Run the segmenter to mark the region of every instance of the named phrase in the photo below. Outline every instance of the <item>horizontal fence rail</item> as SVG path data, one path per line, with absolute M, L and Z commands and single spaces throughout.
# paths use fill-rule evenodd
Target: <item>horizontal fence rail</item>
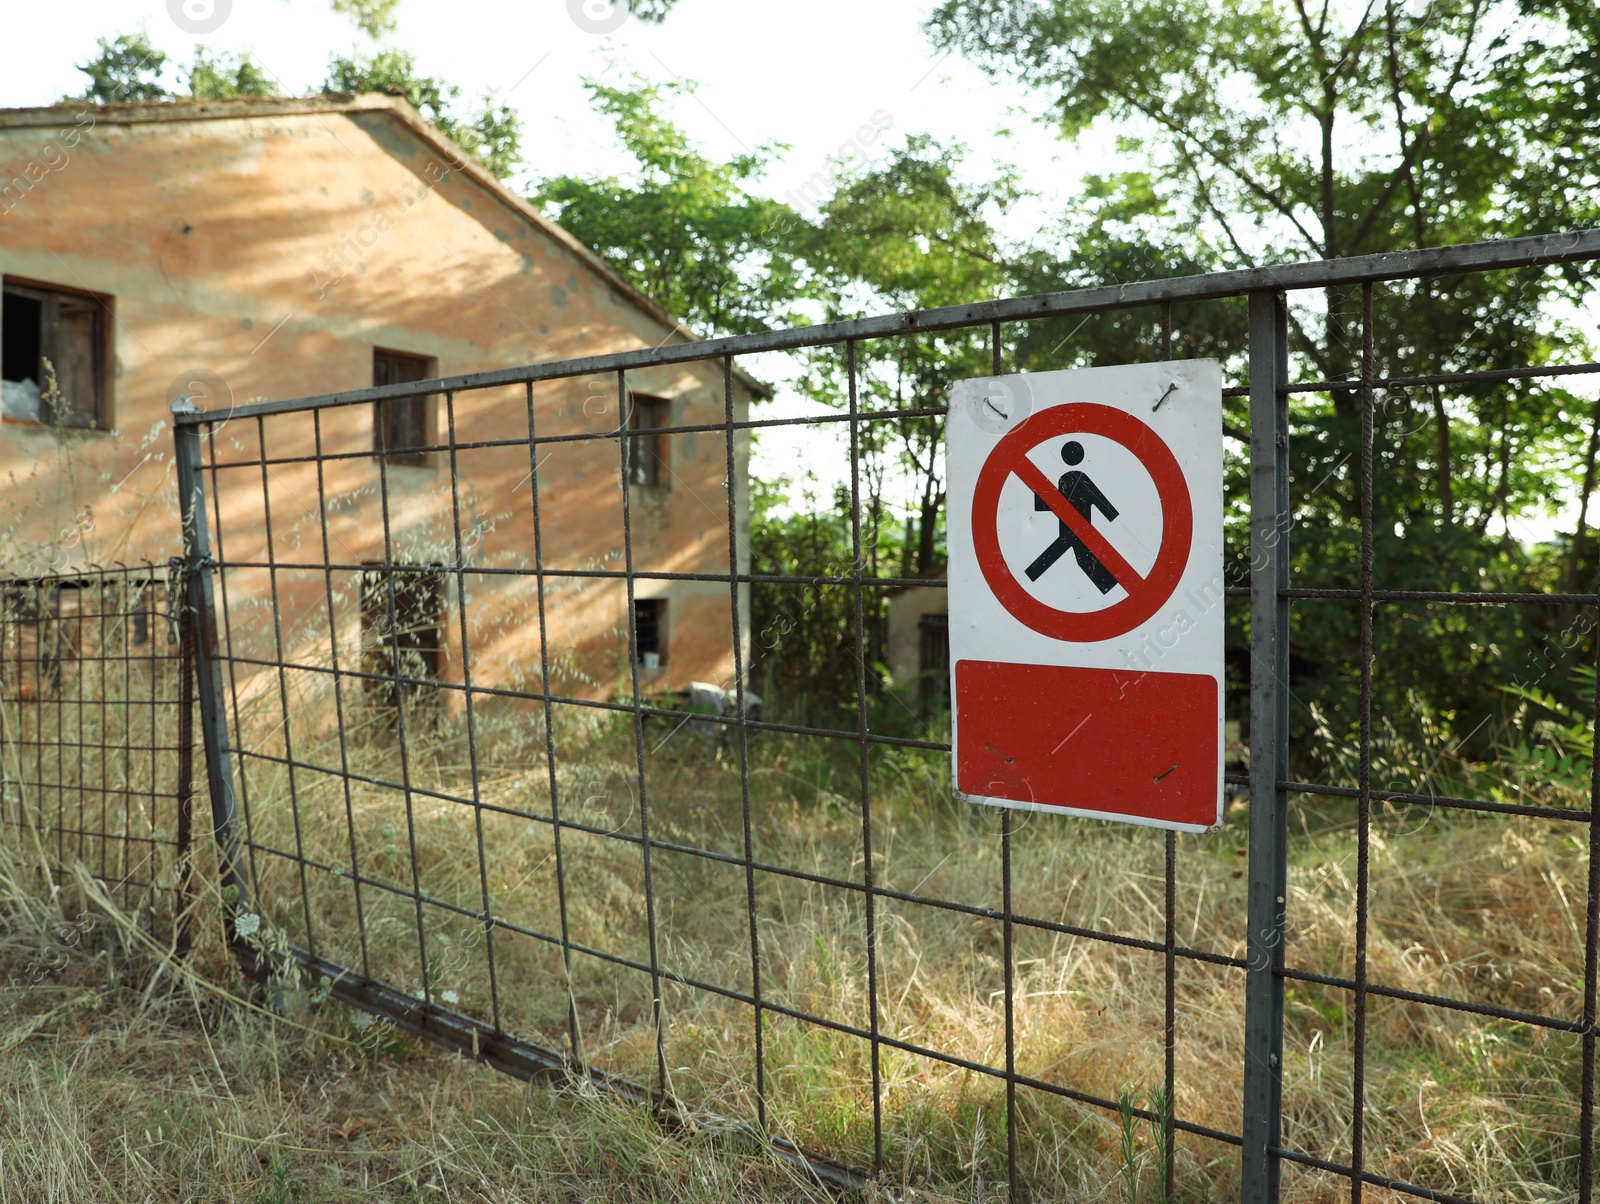
M 460 391 L 638 369 L 656 365 L 697 362 L 769 352 L 840 345 L 849 341 L 975 328 L 1005 323 L 1241 296 L 1263 291 L 1291 292 L 1433 276 L 1586 263 L 1600 257 L 1600 230 L 1586 231 L 1266 267 L 1163 280 L 1128 283 L 808 326 L 536 364 L 520 368 L 456 375 L 422 383 L 433 391 Z M 245 418 L 364 403 L 415 395 L 419 385 L 391 385 L 230 408 L 230 415 Z M 198 410 L 175 414 L 177 424 L 215 421 Z M 1495 379 L 1494 371 L 1468 374 L 1461 380 Z M 866 415 L 843 415 L 831 421 L 859 422 L 871 418 Z M 1530 366 L 1505 371 L 1539 373 Z M 810 425 L 818 418 L 786 420 Z
M 1456 399 L 1562 389 L 1563 406 L 1592 405 L 1599 368 L 1573 339 L 1571 362 L 1480 362 L 1468 352 L 1420 361 L 1407 339 L 1417 311 L 1493 314 L 1475 291 L 1562 273 L 1582 292 L 1600 244 L 1594 231 L 1094 288 L 607 354 L 215 411 L 174 406 L 185 551 L 177 610 L 161 574 L 105 571 L 4 587 L 4 826 L 135 891 L 187 856 L 186 732 L 199 723 L 231 941 L 255 978 L 324 981 L 333 997 L 524 1079 L 586 1078 L 679 1128 L 754 1143 L 828 1185 L 985 1183 L 1020 1199 L 1081 1168 L 1164 1198 L 1321 1199 L 1331 1188 L 1444 1201 L 1511 1195 L 1592 1198 L 1600 875 L 1592 782 L 1563 788 L 1462 752 L 1477 730 L 1435 740 L 1406 699 L 1420 664 L 1463 641 L 1459 673 L 1486 669 L 1509 697 L 1538 696 L 1595 664 L 1596 591 L 1412 561 L 1389 481 L 1416 423 Z M 1124 359 L 1211 355 L 1223 361 L 1228 467 L 1229 762 L 1224 824 L 1200 836 L 974 807 L 951 798 L 942 576 L 884 533 L 882 455 L 897 440 L 933 455 L 944 437 L 943 388 L 958 378 L 1089 364 L 1076 323 L 1132 322 Z M 799 433 L 839 465 L 831 543 L 802 562 L 754 531 L 751 443 Z M 1491 1131 L 1508 1109 L 1523 1113 L 1516 1154 L 1473 1181 L 1429 1125 L 1447 1111 Z M 790 354 L 835 412 L 801 419 L 755 411 L 770 391 L 749 376 Z M 1542 667 L 1500 665 L 1508 622 L 1536 626 Z M 382 406 L 414 404 L 426 437 L 392 448 Z M 917 391 L 885 383 L 909 361 L 940 365 Z M 1526 914 L 1533 890 L 1555 897 L 1549 931 Z M 1317 363 L 1307 323 L 1339 331 Z

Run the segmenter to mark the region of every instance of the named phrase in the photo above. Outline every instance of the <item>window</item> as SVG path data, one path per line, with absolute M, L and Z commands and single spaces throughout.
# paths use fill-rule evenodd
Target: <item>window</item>
M 131 609 L 129 616 L 129 646 L 134 648 L 146 646 L 149 642 L 150 626 L 150 613 L 145 607 L 146 601 L 142 595 L 133 600 L 138 609 Z
M 639 664 L 648 669 L 658 668 L 666 664 L 667 640 L 666 612 L 667 604 L 665 599 L 637 599 L 634 604 L 634 635 Z
M 55 425 L 83 429 L 99 429 L 106 426 L 107 303 L 103 298 L 24 285 L 6 280 L 0 300 L 0 386 L 0 411 L 7 420 Z M 55 388 L 51 390 L 45 369 L 46 361 L 53 372 Z
M 360 608 L 364 672 L 375 676 L 366 680 L 368 694 L 389 707 L 397 707 L 402 700 L 414 703 L 433 693 L 427 684 L 440 680 L 443 658 L 443 622 L 444 574 L 435 566 L 384 566 L 379 562 L 368 562 L 361 575 Z M 397 676 L 405 680 L 399 683 L 377 679 Z
M 661 430 L 670 424 L 670 401 L 661 398 L 633 395 L 631 399 L 630 429 L 633 433 L 630 438 L 629 480 L 632 484 L 651 487 L 665 487 L 669 481 L 667 462 L 667 435 Z
M 428 464 L 428 453 L 423 449 L 435 444 L 435 407 L 430 394 L 377 402 L 374 414 L 374 450 L 392 464 L 423 465 Z M 378 349 L 374 353 L 373 385 L 380 386 L 410 383 L 427 379 L 434 375 L 433 361 L 425 357 Z
M 63 671 L 78 659 L 78 645 L 82 638 L 83 614 L 80 592 L 75 583 L 51 579 L 38 582 L 19 580 L 7 582 L 2 589 L 6 620 L 6 676 L 10 687 L 18 698 L 40 698 L 56 693 L 62 688 Z
M 945 709 L 949 709 L 950 662 L 948 614 L 942 612 L 922 614 L 918 622 L 920 676 L 919 695 L 925 706 L 933 702 Z

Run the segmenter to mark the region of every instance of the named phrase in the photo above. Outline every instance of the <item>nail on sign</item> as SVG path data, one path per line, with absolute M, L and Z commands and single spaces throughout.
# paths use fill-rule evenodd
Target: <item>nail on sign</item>
M 962 381 L 952 389 L 947 439 L 951 688 L 956 789 L 974 802 L 1083 815 L 1193 831 L 1213 827 L 1221 815 L 1223 634 L 1221 374 L 1215 361 L 1178 361 Z

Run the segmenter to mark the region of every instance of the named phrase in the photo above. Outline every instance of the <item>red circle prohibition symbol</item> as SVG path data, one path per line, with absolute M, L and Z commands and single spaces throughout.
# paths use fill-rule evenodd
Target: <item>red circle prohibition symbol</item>
M 972 531 L 978 564 L 992 592 L 1009 613 L 1035 631 L 1060 641 L 1099 642 L 1128 632 L 1152 617 L 1173 594 L 1188 562 L 1192 539 L 1192 505 L 1183 471 L 1165 442 L 1146 423 L 1121 410 L 1093 403 L 1071 403 L 1040 411 L 1009 432 L 993 449 L 979 473 L 972 505 Z M 1098 434 L 1121 444 L 1139 459 L 1154 481 L 1162 508 L 1162 537 L 1154 565 L 1146 576 L 1138 574 L 1094 526 L 1067 502 L 1054 483 L 1026 456 L 1047 439 L 1078 433 Z M 999 544 L 998 513 L 1002 489 L 1013 474 L 1045 503 L 1115 577 L 1128 596 L 1104 609 L 1080 613 L 1057 609 L 1038 600 L 1021 585 L 1005 560 Z

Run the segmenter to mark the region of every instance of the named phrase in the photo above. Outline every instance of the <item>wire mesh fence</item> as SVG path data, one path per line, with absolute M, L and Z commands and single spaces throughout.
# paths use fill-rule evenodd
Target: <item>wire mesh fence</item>
M 960 1183 L 1043 1197 L 1111 1178 L 1160 1198 L 1592 1198 L 1599 863 L 1592 855 L 1594 565 L 1579 533 L 1566 560 L 1511 555 L 1519 430 L 1600 411 L 1583 340 L 1570 321 L 1534 346 L 1494 338 L 1496 316 L 1558 275 L 1581 306 L 1600 235 L 1582 234 L 1095 289 L 646 350 L 209 413 L 175 412 L 199 718 L 230 924 L 241 956 L 262 976 L 302 967 L 344 1000 L 522 1077 L 585 1075 L 674 1121 L 760 1140 L 827 1182 Z M 949 438 L 942 388 L 955 379 L 1086 363 L 1091 345 L 1121 361 L 1216 357 L 1226 375 L 1228 722 L 1237 725 L 1224 823 L 1199 836 L 971 806 L 951 797 L 942 580 L 906 542 L 886 550 L 880 450 L 899 445 L 926 464 Z M 126 875 L 111 798 L 137 812 L 134 712 L 83 702 L 86 664 L 135 665 L 128 653 L 85 660 L 67 619 L 22 588 L 7 594 L 7 820 Z M 750 440 L 799 427 L 839 466 L 834 525 L 799 553 L 751 530 Z M 802 419 L 763 415 L 746 360 L 770 372 L 783 355 L 834 411 Z M 1419 449 L 1451 435 L 1450 416 L 1483 441 L 1482 480 L 1418 482 Z M 1450 554 L 1449 532 L 1502 524 L 1507 552 L 1490 563 Z M 112 728 L 128 752 L 96 776 Z M 908 646 L 921 673 L 885 669 Z M 418 423 L 375 420 L 411 403 Z
M 182 616 L 173 610 L 170 569 L 148 565 L 9 579 L 0 584 L 0 813 L 17 849 L 35 866 L 80 864 L 120 901 L 176 942 L 187 941 L 183 926 L 191 875 L 193 728 L 193 659 Z

